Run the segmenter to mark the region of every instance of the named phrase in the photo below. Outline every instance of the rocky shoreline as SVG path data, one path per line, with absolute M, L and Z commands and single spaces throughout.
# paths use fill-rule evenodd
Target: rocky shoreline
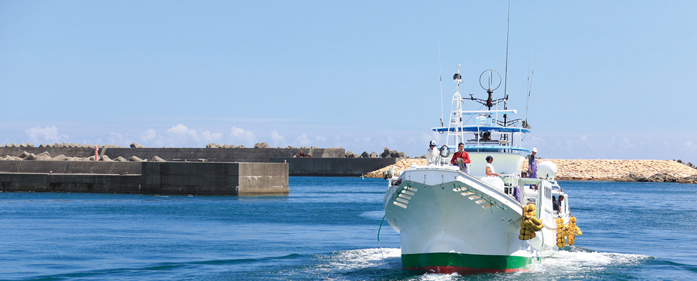
M 550 161 L 556 164 L 558 170 L 556 180 L 584 180 L 607 181 L 634 182 L 667 182 L 688 183 L 697 184 L 697 170 L 693 165 L 671 160 L 621 160 L 599 159 L 578 159 L 574 160 L 564 159 L 540 159 L 537 161 Z M 381 177 L 394 166 L 396 175 L 400 173 L 411 165 L 426 165 L 426 159 L 418 159 L 406 158 L 400 160 L 394 165 L 390 166 L 368 173 L 366 177 Z M 521 171 L 526 171 L 528 166 L 526 160 L 521 167 Z

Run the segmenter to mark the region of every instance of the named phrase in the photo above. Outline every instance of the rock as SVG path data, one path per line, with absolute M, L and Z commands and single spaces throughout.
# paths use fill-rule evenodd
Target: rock
M 135 156 L 131 156 L 129 159 L 130 161 L 137 162 L 143 162 L 144 160 L 134 155 Z
M 389 148 L 385 147 L 383 152 L 380 155 L 381 158 L 389 158 L 391 154 L 390 153 Z
M 375 152 L 371 152 L 369 157 L 372 158 L 378 158 L 378 154 Z
M 348 158 L 354 158 L 355 156 L 353 152 L 351 151 L 346 151 L 345 153 L 345 157 Z
M 130 145 L 131 148 L 143 148 L 145 147 L 141 145 L 136 143 L 137 142 L 132 142 Z
M 206 145 L 206 148 L 219 148 L 219 146 L 214 143 L 210 143 Z
M 393 158 L 405 158 L 406 156 L 404 152 L 392 151 L 390 151 L 390 157 Z
M 370 154 L 367 153 L 367 151 L 365 151 L 361 154 L 361 158 L 370 158 Z
M 49 153 L 50 152 L 45 151 L 41 153 L 40 152 L 37 156 L 36 154 L 36 160 L 43 161 L 48 161 L 52 160 L 52 158 Z
M 240 145 L 236 147 L 232 147 L 235 148 L 245 148 L 245 146 L 244 145 Z
M 106 162 L 113 162 L 112 158 L 111 160 L 110 157 L 107 155 L 105 155 L 101 157 L 100 160 Z
M 270 147 L 266 142 L 262 142 L 260 143 L 256 143 L 254 146 L 254 148 L 270 148 Z
M 114 158 L 114 161 L 121 162 L 128 162 L 128 160 L 122 156 L 118 156 L 115 160 Z
M 153 162 L 167 162 L 167 161 L 157 156 L 153 156 L 155 157 L 152 157 L 150 161 Z
M 51 158 L 51 161 L 66 161 L 67 159 L 67 157 L 65 155 L 61 154 L 57 156 Z

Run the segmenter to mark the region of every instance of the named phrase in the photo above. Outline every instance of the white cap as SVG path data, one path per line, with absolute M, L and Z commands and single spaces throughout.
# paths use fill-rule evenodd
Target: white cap
M 536 148 L 532 148 L 532 152 L 535 152 L 536 154 L 537 150 Z
M 430 143 L 430 145 L 435 146 L 437 145 L 435 140 L 431 140 Z

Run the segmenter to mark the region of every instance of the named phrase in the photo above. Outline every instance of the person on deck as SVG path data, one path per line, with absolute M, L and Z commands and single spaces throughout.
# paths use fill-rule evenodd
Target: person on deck
M 458 146 L 458 152 L 455 153 L 452 158 L 450 162 L 452 164 L 456 166 L 459 166 L 461 171 L 467 174 L 469 174 L 469 166 L 468 166 L 471 162 L 469 155 L 465 150 L 464 152 L 464 143 L 459 143 Z
M 490 155 L 486 157 L 487 165 L 486 163 L 486 168 L 485 172 L 487 177 L 491 176 L 491 177 L 495 176 L 499 176 L 499 174 L 495 173 L 495 171 L 492 162 L 493 164 L 493 157 Z
M 558 202 L 556 196 L 552 196 L 553 210 L 553 211 L 557 211 L 558 213 L 559 209 L 559 200 Z
M 437 149 L 436 148 L 436 142 L 435 140 L 431 140 L 429 144 L 429 148 L 426 153 L 427 165 L 432 165 L 430 164 L 438 165 L 438 159 L 439 153 Z
M 537 149 L 533 147 L 532 152 L 532 153 L 528 158 L 529 165 L 528 170 L 528 178 L 537 178 L 537 161 L 536 157 Z
M 558 206 L 558 211 L 560 211 L 561 212 L 563 204 L 564 196 L 562 195 L 560 195 L 556 205 Z

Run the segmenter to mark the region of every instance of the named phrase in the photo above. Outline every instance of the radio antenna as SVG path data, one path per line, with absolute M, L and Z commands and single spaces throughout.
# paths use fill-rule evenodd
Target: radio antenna
M 507 89 L 507 73 L 508 65 L 509 45 L 509 41 L 510 19 L 510 0 L 508 2 L 508 12 L 507 31 L 506 52 L 506 61 L 505 65 L 504 82 L 504 110 L 507 110 L 507 102 L 508 98 Z M 506 118 L 504 114 L 504 122 Z
M 444 116 L 443 105 L 443 96 L 442 77 L 442 64 L 441 55 L 440 36 L 439 38 L 438 44 L 439 62 L 439 71 L 440 89 L 441 109 L 441 119 L 440 117 L 441 126 L 444 126 L 443 120 Z

